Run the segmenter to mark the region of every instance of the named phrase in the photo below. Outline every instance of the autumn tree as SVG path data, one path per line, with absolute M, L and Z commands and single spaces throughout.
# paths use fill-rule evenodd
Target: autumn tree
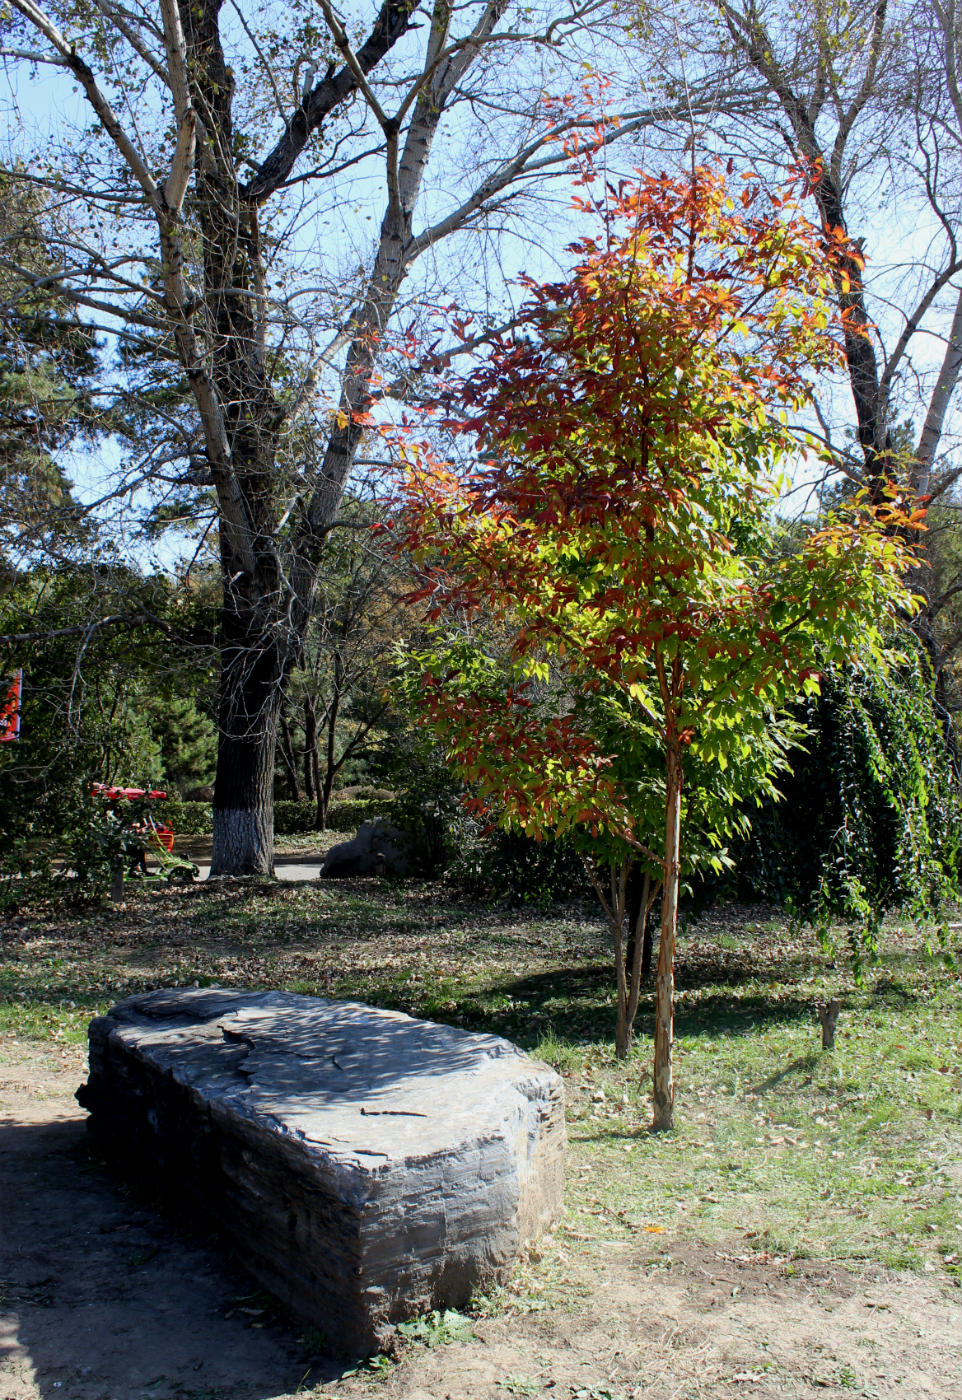
M 535 835 L 575 832 L 601 843 L 609 880 L 596 882 L 615 939 L 620 1043 L 634 1010 L 621 944 L 628 865 L 637 859 L 661 895 L 653 1096 L 655 1128 L 671 1127 L 674 958 L 680 884 L 700 846 L 722 843 L 737 801 L 769 790 L 793 732 L 783 727 L 787 702 L 818 687 L 817 654 L 830 661 L 876 648 L 902 593 L 905 552 L 889 528 L 900 517 L 892 502 L 863 500 L 848 513 L 796 537 L 778 535 L 775 477 L 784 458 L 799 448 L 786 419 L 810 402 L 813 374 L 833 369 L 840 359 L 828 303 L 838 262 L 853 256 L 844 239 L 809 223 L 789 198 L 767 196 L 752 177 L 728 181 L 716 170 L 696 167 L 685 177 L 643 177 L 577 202 L 603 226 L 574 245 L 577 263 L 567 281 L 544 286 L 530 281 L 523 323 L 496 343 L 485 363 L 447 393 L 447 430 L 476 444 L 474 463 L 466 473 L 411 439 L 403 449 L 408 465 L 398 529 L 424 570 L 423 593 L 436 620 L 496 615 L 513 633 L 507 666 L 498 666 L 464 627 L 440 633 L 436 649 L 420 657 L 423 715 L 446 745 L 449 760 L 502 824 Z

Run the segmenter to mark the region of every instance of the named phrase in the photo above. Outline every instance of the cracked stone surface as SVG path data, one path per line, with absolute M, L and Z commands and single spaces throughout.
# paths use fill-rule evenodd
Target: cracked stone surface
M 561 1212 L 564 1153 L 563 1095 L 560 1077 L 501 1038 L 469 1033 L 366 1006 L 282 993 L 189 988 L 153 992 L 125 1000 L 90 1025 L 89 1081 L 78 1092 L 98 1145 L 121 1169 L 149 1179 L 174 1201 L 193 1205 L 227 1232 L 249 1272 L 335 1344 L 361 1353 L 382 1346 L 394 1323 L 433 1307 L 458 1306 L 505 1275 L 525 1244 L 536 1238 Z

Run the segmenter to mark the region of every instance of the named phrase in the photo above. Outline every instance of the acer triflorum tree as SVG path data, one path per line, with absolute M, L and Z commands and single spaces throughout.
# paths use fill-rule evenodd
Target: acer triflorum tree
M 398 530 L 422 567 L 434 619 L 459 618 L 458 632 L 439 630 L 436 648 L 419 657 L 424 716 L 443 739 L 451 762 L 503 824 L 535 835 L 579 831 L 600 843 L 612 870 L 609 914 L 620 927 L 626 857 L 639 859 L 663 898 L 656 996 L 654 1127 L 672 1126 L 673 969 L 680 881 L 694 847 L 722 841 L 737 801 L 769 789 L 790 734 L 779 728 L 779 714 L 798 693 L 818 687 L 817 658 L 846 658 L 875 647 L 903 593 L 905 552 L 892 523 L 905 523 L 891 502 L 861 502 L 847 515 L 780 538 L 774 508 L 779 460 L 798 448 L 785 416 L 805 408 L 814 374 L 834 368 L 841 354 L 827 300 L 840 256 L 853 256 L 841 239 L 808 223 L 788 196 L 767 196 L 750 175 L 735 182 L 708 168 L 677 178 L 645 176 L 576 202 L 602 229 L 572 245 L 578 262 L 564 283 L 530 286 L 524 321 L 467 380 L 447 392 L 447 429 L 476 439 L 477 458 L 467 474 L 412 439 L 401 448 L 408 465 Z M 496 621 L 510 637 L 509 653 L 497 663 L 463 624 L 474 615 Z

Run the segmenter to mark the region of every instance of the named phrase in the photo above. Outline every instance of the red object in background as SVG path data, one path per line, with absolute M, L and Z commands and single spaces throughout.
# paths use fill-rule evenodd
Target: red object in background
M 109 801 L 132 800 L 143 798 L 150 800 L 161 800 L 166 799 L 167 795 L 166 791 L 153 789 L 149 790 L 137 788 L 125 788 L 98 783 L 92 783 L 92 791 L 94 795 Z
M 166 791 L 154 789 L 126 788 L 94 782 L 92 786 L 92 794 L 110 803 L 115 803 L 140 799 L 155 800 L 164 800 L 167 796 Z M 173 853 L 175 833 L 168 824 L 158 822 L 148 814 L 143 822 L 139 822 L 131 829 L 137 833 L 141 833 L 146 845 L 155 844 L 169 854 Z
M 169 854 L 173 853 L 174 843 L 174 830 L 168 826 L 153 826 L 151 834 L 151 838 Z
M 22 668 L 15 673 L 0 709 L 0 743 L 20 739 L 20 714 L 22 694 Z

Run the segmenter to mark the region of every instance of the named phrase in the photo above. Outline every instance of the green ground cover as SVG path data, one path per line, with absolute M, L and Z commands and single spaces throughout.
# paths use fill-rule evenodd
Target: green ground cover
M 560 1230 L 575 1249 L 580 1241 L 662 1235 L 741 1240 L 745 1250 L 785 1257 L 860 1260 L 959 1275 L 959 1198 L 962 1181 L 962 1005 L 958 972 L 949 957 L 927 953 L 918 932 L 888 925 L 879 960 L 857 987 L 848 971 L 770 911 L 747 906 L 714 909 L 687 930 L 680 943 L 676 1065 L 679 1105 L 675 1132 L 655 1137 L 648 1132 L 651 998 L 642 1004 L 635 1050 L 625 1064 L 612 1054 L 612 977 L 604 931 L 590 906 L 540 913 L 496 910 L 456 901 L 441 885 L 394 886 L 373 880 L 320 886 L 238 882 L 219 887 L 129 889 L 125 904 L 86 914 L 41 913 L 7 918 L 0 928 L 0 1049 L 26 1039 L 80 1044 L 89 1018 L 123 996 L 159 985 L 212 984 L 284 988 L 302 993 L 357 998 L 474 1029 L 502 1033 L 555 1065 L 565 1077 L 571 1142 L 569 1212 Z M 836 1050 L 823 1053 L 813 1006 L 830 995 L 842 997 Z

